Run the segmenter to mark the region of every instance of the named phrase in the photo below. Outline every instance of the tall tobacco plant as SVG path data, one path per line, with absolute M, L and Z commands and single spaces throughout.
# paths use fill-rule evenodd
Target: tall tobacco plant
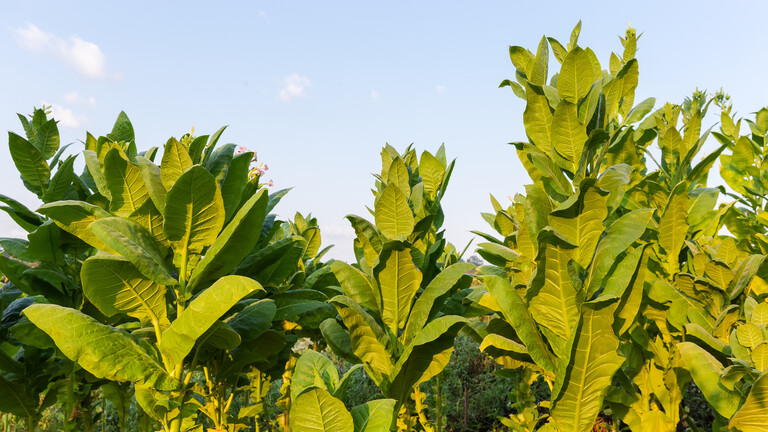
M 172 138 L 165 145 L 160 168 L 154 163 L 157 147 L 138 154 L 131 122 L 121 113 L 111 134 L 97 139 L 88 133 L 83 154 L 87 169 L 80 177 L 72 173 L 72 157 L 63 163 L 54 177 L 46 181 L 47 160 L 36 157 L 56 150 L 47 145 L 40 149 L 18 135 L 10 134 L 11 153 L 26 183 L 47 202 L 36 211 L 49 219 L 46 224 L 91 252 L 75 276 L 83 283 L 79 303 L 36 303 L 23 309 L 24 316 L 52 339 L 57 349 L 93 377 L 115 383 L 134 383 L 136 402 L 167 431 L 193 430 L 198 407 L 221 427 L 221 403 L 208 392 L 202 392 L 204 405 L 192 393 L 198 387 L 193 375 L 200 365 L 208 380 L 211 363 L 240 372 L 253 365 L 268 366 L 277 360 L 274 356 L 288 347 L 283 330 L 268 330 L 278 309 L 267 300 L 256 300 L 268 290 L 273 292 L 285 285 L 285 279 L 297 272 L 308 242 L 302 237 L 289 234 L 275 238 L 281 224 L 268 215 L 283 193 L 270 196 L 259 183 L 259 175 L 249 175 L 253 153 L 234 154 L 233 143 L 215 148 L 223 128 L 212 136 Z M 12 207 L 18 216 L 41 218 Z M 225 363 L 215 361 L 222 350 L 228 353 Z M 92 309 L 78 310 L 85 301 Z M 261 356 L 252 356 L 258 346 Z
M 420 157 L 410 148 L 402 155 L 387 145 L 382 152 L 382 173 L 377 176 L 373 214 L 374 223 L 355 215 L 346 216 L 357 233 L 354 243 L 357 260 L 356 266 L 334 260 L 330 265 L 343 293 L 330 299 L 338 312 L 339 317 L 326 319 L 320 327 L 326 341 L 335 353 L 354 364 L 362 364 L 364 369 L 391 402 L 380 402 L 396 414 L 401 411 L 399 426 L 409 430 L 414 427 L 412 414 L 416 413 L 423 428 L 431 428 L 421 408 L 418 386 L 441 372 L 450 359 L 455 335 L 467 322 L 466 318 L 448 312 L 448 306 L 454 293 L 469 286 L 471 278 L 465 274 L 474 267 L 470 264 L 458 263 L 457 256 L 447 244 L 440 229 L 444 217 L 440 206 L 453 168 L 453 162 L 448 165 L 442 146 L 435 156 L 425 150 Z M 301 421 L 308 411 L 294 404 L 291 421 Z M 410 396 L 416 391 L 412 404 Z
M 9 197 L 0 194 L 1 207 L 27 234 L 27 239 L 1 238 L 0 270 L 8 279 L 0 293 L 2 313 L 2 327 L 0 331 L 0 390 L 5 396 L 0 403 L 0 411 L 9 412 L 26 420 L 28 429 L 34 430 L 44 410 L 56 403 L 61 404 L 64 412 L 63 429 L 68 430 L 91 430 L 93 426 L 91 414 L 92 391 L 101 386 L 109 398 L 114 394 L 105 388 L 104 384 L 56 351 L 52 340 L 20 314 L 33 303 L 48 303 L 99 314 L 83 295 L 80 277 L 81 262 L 95 252 L 89 245 L 59 228 L 56 224 Z M 45 203 L 64 199 L 85 200 L 91 195 L 89 189 L 74 172 L 74 156 L 63 158 L 64 151 L 70 145 L 61 146 L 56 120 L 49 118 L 44 107 L 36 110 L 28 117 L 18 115 L 24 129 L 23 136 L 9 131 L 9 151 L 26 188 Z

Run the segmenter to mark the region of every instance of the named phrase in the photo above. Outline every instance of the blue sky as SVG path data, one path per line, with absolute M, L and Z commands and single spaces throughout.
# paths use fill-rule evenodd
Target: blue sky
M 514 76 L 507 45 L 520 45 L 534 50 L 543 33 L 565 42 L 578 19 L 584 21 L 579 45 L 593 48 L 606 69 L 611 51 L 621 52 L 620 39 L 629 23 L 643 33 L 639 43 L 640 81 L 636 101 L 655 96 L 658 106 L 665 101 L 680 102 L 697 87 L 714 91 L 721 87 L 733 97 L 735 110 L 745 116 L 768 104 L 764 34 L 768 6 L 765 2 L 663 1 L 625 6 L 625 2 L 391 2 L 385 5 L 366 2 L 144 2 L 67 2 L 3 2 L 0 9 L 0 130 L 22 131 L 16 116 L 44 103 L 55 106 L 63 144 L 84 138 L 86 129 L 97 135 L 107 134 L 121 109 L 132 119 L 140 149 L 161 145 L 171 136 L 180 136 L 194 127 L 197 134 L 211 133 L 223 125 L 230 125 L 222 139 L 258 151 L 259 160 L 270 165 L 265 178 L 274 180 L 275 188 L 294 187 L 276 210 L 283 217 L 291 217 L 295 211 L 312 212 L 321 225 L 324 243 L 337 245 L 330 256 L 350 260 L 352 233 L 343 217 L 350 213 L 368 215 L 364 205 L 372 205 L 373 173 L 380 171 L 379 150 L 386 141 L 400 150 L 412 142 L 418 150 L 435 150 L 444 142 L 449 156 L 458 160 L 445 202 L 447 238 L 461 248 L 471 239 L 470 229 L 488 231 L 479 213 L 490 209 L 488 193 L 502 200 L 521 191 L 528 180 L 508 142 L 525 140 L 522 118 L 524 103 L 509 90 L 496 88 L 501 80 Z M 35 208 L 40 204 L 22 186 L 9 156 L 5 135 L 0 150 L 1 191 Z M 23 235 L 4 214 L 0 216 L 0 237 Z

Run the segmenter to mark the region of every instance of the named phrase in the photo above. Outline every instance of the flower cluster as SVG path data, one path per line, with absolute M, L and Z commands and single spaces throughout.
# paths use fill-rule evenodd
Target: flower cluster
M 253 180 L 256 179 L 256 182 L 269 169 L 268 165 L 262 162 L 255 166 L 250 169 L 249 174 L 249 180 Z M 235 155 L 238 155 L 251 151 L 244 146 L 240 146 L 235 150 Z M 272 179 L 260 185 L 271 187 L 274 186 Z M 253 157 L 250 164 L 255 164 L 257 161 L 257 153 L 253 151 Z

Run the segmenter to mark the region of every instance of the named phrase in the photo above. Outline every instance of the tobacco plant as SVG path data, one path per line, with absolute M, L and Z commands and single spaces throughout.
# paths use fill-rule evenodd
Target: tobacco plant
M 91 407 L 92 391 L 104 384 L 56 351 L 52 340 L 20 314 L 33 303 L 49 303 L 98 314 L 97 310 L 83 296 L 80 279 L 81 262 L 94 252 L 90 246 L 62 230 L 50 220 L 32 211 L 14 199 L 0 194 L 1 207 L 22 229 L 28 232 L 27 239 L 1 238 L 0 243 L 4 253 L 0 257 L 0 271 L 9 279 L 1 291 L 3 316 L 0 351 L 0 388 L 6 396 L 0 404 L 0 410 L 13 413 L 26 420 L 28 429 L 33 430 L 40 418 L 42 411 L 56 403 L 62 404 L 65 412 L 63 426 L 65 430 L 92 430 Z M 47 118 L 46 106 L 27 117 L 19 115 L 24 131 L 24 137 L 9 131 L 9 150 L 26 188 L 44 202 L 52 202 L 63 199 L 86 200 L 91 193 L 74 171 L 75 155 L 62 159 L 65 149 L 70 145 L 61 146 L 56 120 Z
M 447 164 L 442 147 L 436 157 L 425 151 L 418 160 L 414 149 L 408 149 L 402 156 L 388 145 L 382 152 L 382 173 L 377 179 L 373 212 L 375 223 L 353 215 L 347 216 L 356 232 L 355 249 L 358 261 L 356 266 L 333 260 L 330 266 L 344 293 L 329 300 L 339 313 L 341 324 L 333 318 L 323 321 L 321 328 L 326 341 L 335 353 L 351 363 L 362 363 L 366 372 L 381 389 L 385 397 L 394 399 L 396 414 L 404 406 L 421 383 L 440 373 L 450 359 L 455 335 L 467 322 L 465 317 L 445 313 L 447 302 L 455 291 L 468 287 L 471 279 L 465 274 L 474 267 L 470 264 L 456 263 L 457 258 L 446 254 L 446 243 L 440 228 L 443 216 L 440 206 L 453 166 Z M 409 403 L 409 409 L 402 413 L 401 420 L 409 430 L 413 427 Z M 423 427 L 430 428 L 423 414 L 420 419 Z
M 131 122 L 122 113 L 110 135 L 96 139 L 88 133 L 84 154 L 87 169 L 80 182 L 93 193 L 82 200 L 58 200 L 43 205 L 38 212 L 50 218 L 61 229 L 99 251 L 83 262 L 80 275 L 84 297 L 98 309 L 101 320 L 71 307 L 52 304 L 36 304 L 24 309 L 25 316 L 52 338 L 59 350 L 82 368 L 102 380 L 134 383 L 136 400 L 142 408 L 168 431 L 192 430 L 199 403 L 193 396 L 194 372 L 212 350 L 254 349 L 253 344 L 264 344 L 267 352 L 281 351 L 285 340 L 262 339 L 251 333 L 247 345 L 241 347 L 242 335 L 263 324 L 253 316 L 262 313 L 256 306 L 232 309 L 242 300 L 263 294 L 274 280 L 258 277 L 267 266 L 285 266 L 282 260 L 266 261 L 258 254 L 269 247 L 270 231 L 261 233 L 269 210 L 277 203 L 258 182 L 258 176 L 249 175 L 252 153 L 248 152 L 235 156 L 233 143 L 215 148 L 223 128 L 212 136 L 172 138 L 165 145 L 160 168 L 153 163 L 157 148 L 138 154 Z M 263 280 L 264 284 L 245 276 L 229 274 L 234 271 Z M 31 185 L 50 191 L 42 180 Z

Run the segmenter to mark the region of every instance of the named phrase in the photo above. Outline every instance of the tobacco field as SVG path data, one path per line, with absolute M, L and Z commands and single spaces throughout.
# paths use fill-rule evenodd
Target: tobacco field
M 56 123 L 44 107 L 19 117 L 20 128 L 7 134 L 10 153 L 26 188 L 40 199 L 34 210 L 3 194 L 0 207 L 28 234 L 25 238 L 1 238 L 0 431 L 295 431 L 356 432 L 481 430 L 563 432 L 614 431 L 768 431 L 768 146 L 768 108 L 737 118 L 726 93 L 697 91 L 681 101 L 634 100 L 639 78 L 636 31 L 629 27 L 615 53 L 597 53 L 579 44 L 580 22 L 565 42 L 546 37 L 533 49 L 510 46 L 511 77 L 500 83 L 512 103 L 524 105 L 524 133 L 504 151 L 516 152 L 529 177 L 528 185 L 511 185 L 510 196 L 479 210 L 488 226 L 476 227 L 477 245 L 463 250 L 446 239 L 441 201 L 449 190 L 451 173 L 462 168 L 442 145 L 436 152 L 386 146 L 381 150 L 381 171 L 373 175 L 370 214 L 346 216 L 354 232 L 354 263 L 325 258 L 320 227 L 309 209 L 283 221 L 274 213 L 286 191 L 264 185 L 252 151 L 222 142 L 225 127 L 209 135 L 186 134 L 150 148 L 139 148 L 130 119 L 122 112 L 107 135 L 89 134 L 65 153 Z M 482 396 L 489 421 L 468 418 L 482 408 L 469 400 Z

